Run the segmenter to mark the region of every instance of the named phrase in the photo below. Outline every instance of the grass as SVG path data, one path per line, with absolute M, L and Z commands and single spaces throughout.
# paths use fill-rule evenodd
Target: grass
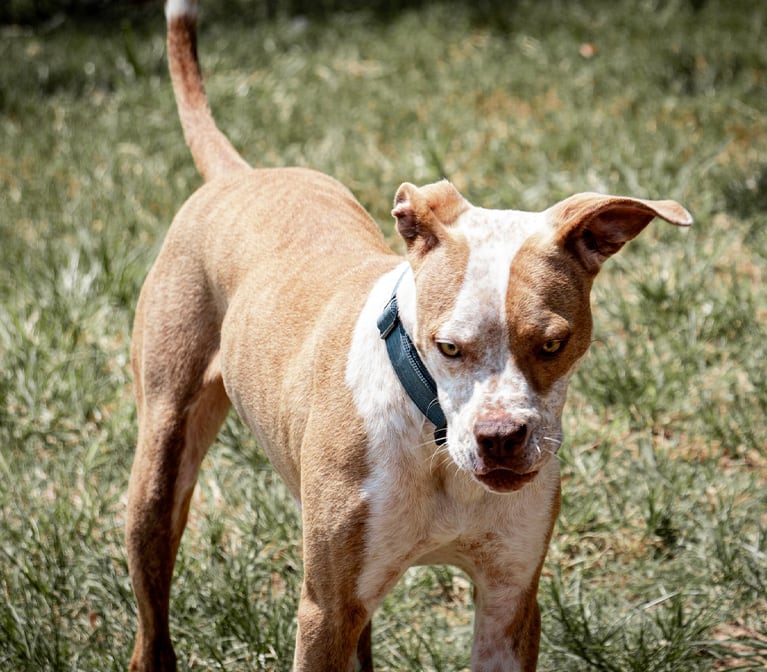
M 763 669 L 767 662 L 767 116 L 766 10 L 759 3 L 702 1 L 580 2 L 453 3 L 376 4 L 380 11 L 330 11 L 263 20 L 262 3 L 204 3 L 200 44 L 211 102 L 220 125 L 254 165 L 310 164 L 348 183 L 397 247 L 388 212 L 397 184 L 449 177 L 472 201 L 486 206 L 540 209 L 575 191 L 594 190 L 680 200 L 696 215 L 696 226 L 686 233 L 657 222 L 606 266 L 594 289 L 595 344 L 572 385 L 565 420 L 568 442 L 562 450 L 564 501 L 540 588 L 544 628 L 540 670 L 629 671 Z M 34 26 L 0 25 L 0 666 L 3 670 L 124 670 L 136 623 L 122 539 L 126 486 L 136 431 L 128 362 L 130 326 L 137 294 L 174 212 L 200 182 L 182 138 L 165 69 L 161 8 L 149 6 L 72 19 L 63 14 Z M 301 569 L 298 513 L 251 438 L 233 416 L 204 465 L 174 584 L 173 631 L 182 670 L 287 670 L 291 661 Z M 460 670 L 468 667 L 472 623 L 470 586 L 463 575 L 447 567 L 409 571 L 375 619 L 375 657 L 380 670 Z

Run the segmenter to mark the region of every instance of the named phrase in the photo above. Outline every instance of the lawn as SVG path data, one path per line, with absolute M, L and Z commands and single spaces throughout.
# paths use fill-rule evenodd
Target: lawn
M 624 672 L 763 669 L 767 664 L 767 55 L 767 6 L 760 2 L 701 0 L 449 2 L 375 2 L 363 11 L 350 2 L 292 3 L 203 0 L 199 45 L 211 104 L 220 126 L 254 166 L 305 165 L 330 173 L 352 188 L 398 250 L 389 210 L 398 184 L 449 178 L 474 204 L 539 210 L 572 193 L 589 190 L 679 200 L 694 214 L 695 226 L 686 232 L 657 221 L 604 267 L 594 291 L 595 343 L 572 384 L 564 421 L 567 440 L 561 451 L 563 505 L 540 585 L 543 634 L 540 670 Z M 0 20 L 0 670 L 126 670 L 134 633 L 135 615 L 123 542 L 125 494 L 136 432 L 128 356 L 133 310 L 141 284 L 175 211 L 201 182 L 181 135 L 166 69 L 161 5 L 66 0 L 9 0 Z M 172 630 L 182 670 L 289 670 L 301 573 L 299 512 L 233 413 L 203 466 L 173 585 Z M 468 670 L 472 626 L 471 587 L 463 574 L 447 567 L 410 570 L 373 621 L 377 670 Z

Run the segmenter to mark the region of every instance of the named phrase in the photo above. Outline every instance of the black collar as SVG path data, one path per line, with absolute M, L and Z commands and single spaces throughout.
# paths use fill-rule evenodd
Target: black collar
M 447 425 L 446 420 L 438 400 L 435 382 L 419 356 L 413 343 L 402 325 L 399 315 L 396 295 L 397 289 L 404 275 L 402 275 L 396 283 L 389 301 L 377 321 L 377 325 L 381 336 L 385 341 L 390 361 L 399 380 L 408 395 L 420 410 L 436 427 L 434 434 L 435 442 L 439 445 L 446 443 Z

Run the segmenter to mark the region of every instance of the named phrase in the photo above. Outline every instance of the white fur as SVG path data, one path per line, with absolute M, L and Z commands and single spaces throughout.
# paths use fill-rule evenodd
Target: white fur
M 347 361 L 346 384 L 352 391 L 359 414 L 364 418 L 370 444 L 385 445 L 391 437 L 418 436 L 426 421 L 416 406 L 408 397 L 398 380 L 389 360 L 385 345 L 377 327 L 377 319 L 391 297 L 393 287 L 404 271 L 408 273 L 400 285 L 401 290 L 413 281 L 407 262 L 403 262 L 395 269 L 381 277 L 372 290 L 358 319 L 353 336 Z
M 390 517 L 402 515 L 401 501 L 419 489 L 418 472 L 428 471 L 428 460 L 418 454 L 418 446 L 427 442 L 426 421 L 416 406 L 407 396 L 391 366 L 384 341 L 380 337 L 376 321 L 390 297 L 396 281 L 408 267 L 405 263 L 381 277 L 372 290 L 356 324 L 347 361 L 346 383 L 352 392 L 357 411 L 364 420 L 368 439 L 368 462 L 371 474 L 363 486 L 362 498 L 369 503 L 370 513 L 367 552 L 364 571 L 360 580 L 359 593 L 363 600 L 373 605 L 382 597 L 409 563 L 408 558 L 419 536 L 417 530 L 407 530 L 401 535 L 397 527 L 390 526 Z M 397 569 L 396 575 L 381 583 L 380 579 L 392 567 Z M 401 286 L 410 284 L 413 279 L 403 279 Z
M 165 9 L 166 20 L 181 16 L 197 17 L 197 0 L 166 0 Z

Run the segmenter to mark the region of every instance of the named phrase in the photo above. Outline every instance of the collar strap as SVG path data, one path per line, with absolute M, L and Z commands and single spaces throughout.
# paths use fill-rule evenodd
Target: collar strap
M 412 341 L 406 332 L 400 320 L 396 295 L 397 289 L 404 276 L 404 272 L 395 285 L 390 299 L 377 321 L 377 325 L 382 339 L 385 340 L 390 361 L 399 380 L 409 397 L 430 422 L 436 426 L 434 434 L 435 442 L 439 445 L 446 443 L 447 423 L 437 397 L 436 384 L 420 357 Z

